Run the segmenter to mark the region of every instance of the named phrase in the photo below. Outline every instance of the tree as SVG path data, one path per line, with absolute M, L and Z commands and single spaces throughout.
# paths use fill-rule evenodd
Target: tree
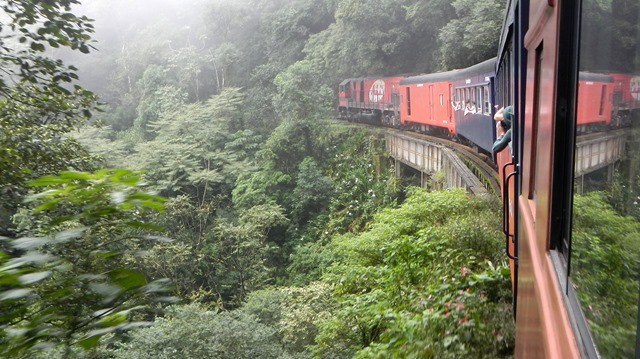
M 282 287 L 255 291 L 248 296 L 247 301 L 239 311 L 244 312 L 256 317 L 260 323 L 277 329 L 281 344 L 291 353 L 305 353 L 308 347 L 313 344 L 320 324 L 333 316 L 333 312 L 336 308 L 329 285 L 322 282 L 314 282 L 302 287 Z
M 606 200 L 604 193 L 594 192 L 584 195 L 575 195 L 572 235 L 572 253 L 571 278 L 595 342 L 603 354 L 609 357 L 626 357 L 633 356 L 634 348 L 631 344 L 636 334 L 637 302 L 638 296 L 637 259 L 640 255 L 640 225 L 635 217 L 619 215 Z
M 7 18 L 0 28 L 0 65 L 2 72 L 0 79 L 0 141 L 3 145 L 0 151 L 0 192 L 2 196 L 1 213 L 12 214 L 25 192 L 25 185 L 29 180 L 64 169 L 72 168 L 77 169 L 87 168 L 91 160 L 74 140 L 64 135 L 89 118 L 95 103 L 95 95 L 72 83 L 78 78 L 75 66 L 65 66 L 62 61 L 49 58 L 44 54 L 51 48 L 67 48 L 87 54 L 92 47 L 90 34 L 94 31 L 89 18 L 73 15 L 70 8 L 80 2 L 73 0 L 62 0 L 42 2 L 8 0 L 0 6 Z M 1 233 L 8 233 L 4 223 L 1 228 Z
M 312 158 L 307 157 L 300 163 L 296 186 L 293 192 L 292 216 L 294 220 L 301 225 L 305 224 L 314 216 L 326 209 L 333 192 L 333 184 L 330 178 L 326 177 L 322 172 L 317 163 Z
M 228 299 L 232 305 L 237 306 L 244 301 L 249 292 L 262 288 L 270 281 L 266 264 L 267 256 L 273 245 L 267 242 L 269 231 L 274 227 L 284 224 L 288 221 L 281 207 L 272 205 L 257 205 L 241 215 L 239 223 L 235 224 L 225 220 L 219 220 L 215 229 L 215 240 L 210 248 L 216 253 L 216 260 L 219 266 L 218 276 L 224 297 Z
M 277 88 L 277 93 L 274 99 L 274 106 L 283 121 L 297 122 L 304 121 L 316 121 L 323 118 L 328 117 L 328 111 L 331 107 L 333 99 L 333 93 L 331 89 L 324 84 L 321 74 L 311 61 L 302 60 L 293 64 L 285 71 L 277 75 L 274 81 Z
M 155 239 L 145 235 L 145 231 L 159 228 L 143 223 L 143 216 L 150 210 L 162 210 L 164 199 L 144 192 L 139 186 L 140 174 L 120 169 L 116 170 L 102 170 L 95 173 L 65 172 L 58 176 L 46 176 L 34 181 L 30 185 L 43 188 L 43 192 L 31 197 L 35 208 L 24 220 L 31 224 L 30 231 L 38 234 L 10 241 L 12 257 L 0 252 L 0 308 L 2 313 L 0 325 L 0 352 L 3 356 L 18 357 L 30 357 L 35 351 L 60 346 L 68 356 L 73 347 L 94 348 L 104 335 L 149 324 L 130 320 L 134 312 L 166 294 L 163 281 L 148 282 L 143 273 L 128 268 L 127 264 L 137 259 L 135 254 Z
M 244 171 L 241 163 L 233 161 L 233 153 L 225 149 L 226 144 L 233 141 L 234 123 L 243 99 L 242 93 L 236 88 L 228 88 L 220 94 L 203 103 L 195 103 L 177 107 L 165 112 L 156 120 L 147 124 L 153 136 L 152 140 L 138 143 L 135 148 L 136 153 L 123 160 L 133 168 L 148 169 L 147 179 L 153 183 L 156 189 L 167 195 L 187 194 L 202 204 L 218 194 L 227 192 L 226 185 L 234 182 L 236 177 Z
M 115 359 L 142 358 L 169 359 L 178 357 L 182 358 L 199 359 L 217 358 L 224 359 L 246 359 L 261 358 L 286 359 L 290 357 L 278 342 L 276 330 L 257 321 L 255 317 L 239 311 L 229 312 L 210 310 L 194 305 L 170 308 L 166 317 L 158 319 L 153 327 L 142 329 L 133 333 L 130 341 L 119 344 L 117 349 L 108 351 Z
M 500 32 L 505 10 L 503 1 L 494 0 L 481 2 L 470 0 L 456 0 L 452 4 L 456 11 L 456 17 L 447 23 L 440 31 L 439 37 L 442 44 L 441 51 L 442 66 L 446 69 L 464 68 L 496 56 Z

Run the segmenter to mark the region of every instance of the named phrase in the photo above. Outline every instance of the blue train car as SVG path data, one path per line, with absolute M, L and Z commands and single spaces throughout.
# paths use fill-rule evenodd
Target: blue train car
M 495 127 L 493 119 L 495 98 L 494 90 L 495 66 L 497 59 L 493 58 L 465 69 L 457 71 L 452 82 L 452 99 L 451 104 L 453 108 L 456 133 L 458 137 L 475 145 L 478 149 L 490 154 L 495 136 Z

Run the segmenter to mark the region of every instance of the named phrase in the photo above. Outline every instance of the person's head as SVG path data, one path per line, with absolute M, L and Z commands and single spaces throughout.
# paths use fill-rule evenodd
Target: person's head
M 507 127 L 510 128 L 512 123 L 513 117 L 513 108 L 512 106 L 508 106 L 504 108 L 503 113 L 503 117 L 502 121 L 505 123 L 503 125 L 509 126 Z

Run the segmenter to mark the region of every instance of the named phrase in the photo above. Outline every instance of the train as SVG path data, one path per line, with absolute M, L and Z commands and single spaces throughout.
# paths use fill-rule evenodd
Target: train
M 597 0 L 508 0 L 496 57 L 468 68 L 429 74 L 361 77 L 343 80 L 338 86 L 338 118 L 434 134 L 456 139 L 490 155 L 497 168 L 502 190 L 505 251 L 511 267 L 516 339 L 514 357 L 519 358 L 640 358 L 640 279 L 640 252 L 629 251 L 626 262 L 618 266 L 631 274 L 626 277 L 617 276 L 616 268 L 587 261 L 584 248 L 600 247 L 599 256 L 607 257 L 618 253 L 603 245 L 597 231 L 586 236 L 574 236 L 575 197 L 578 193 L 575 174 L 577 144 L 582 134 L 596 140 L 612 133 L 627 133 L 640 125 L 640 31 L 627 31 L 639 26 L 640 6 L 636 0 L 616 0 L 605 6 Z M 591 272 L 606 271 L 607 277 L 623 279 L 635 301 L 625 302 L 627 318 L 606 317 L 601 307 L 620 305 L 618 298 L 604 290 L 598 291 L 599 301 L 589 302 L 588 289 L 577 285 L 585 267 L 598 266 Z M 619 192 L 626 202 L 637 206 L 640 201 L 640 185 L 633 185 L 640 180 L 640 142 L 629 136 L 623 159 L 611 164 L 607 180 L 612 182 L 615 172 L 629 179 L 630 188 Z M 492 154 L 496 131 L 493 117 L 498 107 L 512 106 L 514 116 L 511 125 L 511 147 Z M 640 237 L 629 241 L 640 246 Z M 604 289 L 610 284 L 599 283 Z
M 468 145 L 477 151 L 491 155 L 493 142 L 496 136 L 493 118 L 496 110 L 494 106 L 496 95 L 496 57 L 467 68 L 429 74 L 411 75 L 379 76 L 345 79 L 338 85 L 338 119 L 361 122 L 450 138 Z M 580 87 L 576 122 L 579 134 L 608 130 L 628 126 L 630 111 L 638 109 L 640 102 L 632 96 L 632 87 L 640 78 L 628 74 L 580 72 L 578 83 Z

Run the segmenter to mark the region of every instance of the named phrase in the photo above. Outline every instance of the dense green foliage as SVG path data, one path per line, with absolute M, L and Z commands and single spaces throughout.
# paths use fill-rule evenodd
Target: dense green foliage
M 35 178 L 69 168 L 84 169 L 88 168 L 90 161 L 85 151 L 75 140 L 64 136 L 90 115 L 95 101 L 93 94 L 78 86 L 70 86 L 71 82 L 78 78 L 76 68 L 46 56 L 46 49 L 65 47 L 87 53 L 90 48 L 90 35 L 94 28 L 86 17 L 78 17 L 69 12 L 75 0 L 40 2 L 11 0 L 2 2 L 0 9 L 4 15 L 0 32 L 0 65 L 2 72 L 0 79 L 0 181 L 0 234 L 9 234 L 6 216 L 14 212 L 25 192 L 26 183 Z
M 508 356 L 513 342 L 513 323 L 511 317 L 509 269 L 492 264 L 504 261 L 500 252 L 499 221 L 495 215 L 495 203 L 469 197 L 461 191 L 429 193 L 413 188 L 401 206 L 384 210 L 376 215 L 369 230 L 357 235 L 346 234 L 333 237 L 330 242 L 318 249 L 321 256 L 334 259 L 320 280 L 298 287 L 278 287 L 253 291 L 241 307 L 229 312 L 196 305 L 171 307 L 153 327 L 130 332 L 129 339 L 100 352 L 120 358 L 169 358 L 178 356 L 192 358 L 228 357 L 233 358 L 267 357 L 298 358 L 393 358 L 397 357 L 440 358 L 479 357 L 490 358 Z
M 317 356 L 329 357 L 387 358 L 392 357 L 431 357 L 435 358 L 482 357 L 493 358 L 509 353 L 513 332 L 508 301 L 510 294 L 509 269 L 491 264 L 503 262 L 500 251 L 498 223 L 495 217 L 495 208 L 481 200 L 469 198 L 461 191 L 427 193 L 416 189 L 411 192 L 404 203 L 398 209 L 386 209 L 377 214 L 369 230 L 358 235 L 347 234 L 333 238 L 328 248 L 337 258 L 327 271 L 325 277 L 333 286 L 339 308 L 332 319 L 323 323 L 314 349 Z
M 1 6 L 8 19 L 3 23 L 0 60 L 6 75 L 0 78 L 0 181 L 2 233 L 8 236 L 0 262 L 0 352 L 27 357 L 66 358 L 256 358 L 447 356 L 498 356 L 509 352 L 512 336 L 509 318 L 508 278 L 496 243 L 495 207 L 457 191 L 433 194 L 404 189 L 387 162 L 383 142 L 377 135 L 330 121 L 336 86 L 345 77 L 444 70 L 469 65 L 494 55 L 503 8 L 494 0 L 476 6 L 466 1 L 421 0 L 385 1 L 328 0 L 199 0 L 187 5 L 154 1 L 152 12 L 144 3 L 121 0 L 88 2 L 80 8 L 75 0 L 36 2 L 10 0 Z M 75 171 L 124 166 L 145 172 L 123 170 Z M 79 58 L 71 49 L 84 54 L 95 46 L 101 51 Z M 97 22 L 72 14 L 73 9 L 97 18 Z M 90 88 L 104 102 L 97 111 L 96 96 L 77 84 Z M 169 306 L 159 303 L 174 297 L 183 302 Z M 153 327 L 127 331 L 154 321 Z M 78 65 L 68 67 L 59 57 Z
M 635 349 L 628 343 L 633 343 L 636 333 L 638 309 L 638 260 L 640 253 L 640 225 L 637 218 L 621 215 L 615 212 L 603 193 L 595 192 L 586 195 L 574 197 L 574 214 L 572 262 L 572 281 L 584 309 L 584 314 L 588 321 L 596 343 L 602 354 L 607 357 L 632 357 Z
M 125 170 L 108 171 L 103 170 L 95 173 L 64 172 L 59 176 L 47 176 L 30 183 L 31 186 L 43 187 L 47 190 L 31 197 L 35 207 L 30 216 L 22 221 L 38 224 L 29 226 L 40 236 L 24 236 L 10 241 L 11 255 L 0 253 L 0 306 L 2 313 L 1 354 L 17 357 L 23 354 L 29 358 L 29 349 L 53 347 L 62 343 L 67 352 L 75 345 L 91 349 L 106 334 L 150 324 L 130 321 L 131 312 L 143 309 L 142 305 L 165 296 L 167 288 L 162 281 L 149 282 L 143 273 L 126 267 L 138 257 L 137 251 L 151 246 L 155 239 L 140 232 L 158 228 L 142 222 L 145 212 L 162 210 L 164 199 L 144 192 L 139 187 L 140 174 Z

